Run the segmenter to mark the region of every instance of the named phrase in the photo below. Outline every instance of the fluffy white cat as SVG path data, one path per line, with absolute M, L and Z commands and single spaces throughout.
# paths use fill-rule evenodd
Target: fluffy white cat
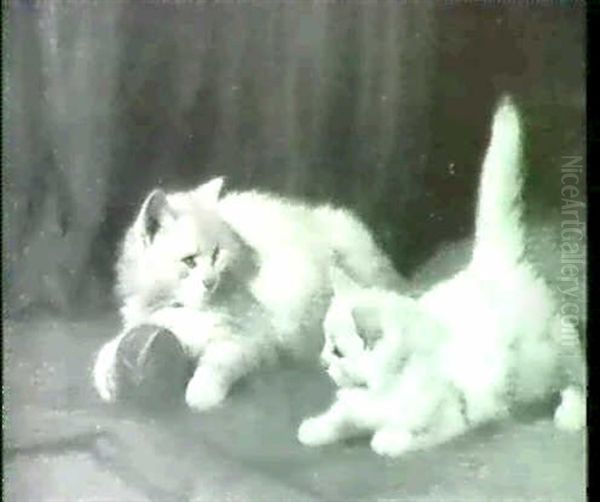
M 95 385 L 102 399 L 113 400 L 117 392 L 114 375 L 116 349 L 120 339 L 129 328 L 141 323 L 154 323 L 168 328 L 181 340 L 191 356 L 198 359 L 198 367 L 187 388 L 185 401 L 198 411 L 221 403 L 233 382 L 260 364 L 273 360 L 283 352 L 295 357 L 317 357 L 323 343 L 322 324 L 332 292 L 328 270 L 333 255 L 338 256 L 353 274 L 365 284 L 397 287 L 401 280 L 364 225 L 348 211 L 327 206 L 312 207 L 256 191 L 227 193 L 221 197 L 223 178 L 216 178 L 189 192 L 167 193 L 156 189 L 145 200 L 138 216 L 126 234 L 117 266 L 117 292 L 122 301 L 123 333 L 102 348 L 97 358 L 94 373 Z
M 321 357 L 329 374 L 339 387 L 335 402 L 324 414 L 303 421 L 298 431 L 298 440 L 306 445 L 322 445 L 355 435 L 372 434 L 371 446 L 378 454 L 394 456 L 444 442 L 479 424 L 504 416 L 513 404 L 535 402 L 562 390 L 562 400 L 554 415 L 557 427 L 570 430 L 582 428 L 585 421 L 585 365 L 577 331 L 561 316 L 560 307 L 550 289 L 524 259 L 525 232 L 522 217 L 521 129 L 518 114 L 510 100 L 504 99 L 496 111 L 490 143 L 483 165 L 476 222 L 475 243 L 470 265 L 450 279 L 436 285 L 415 300 L 386 289 L 360 286 L 340 268 L 333 267 L 332 274 L 335 293 L 324 323 L 326 341 Z

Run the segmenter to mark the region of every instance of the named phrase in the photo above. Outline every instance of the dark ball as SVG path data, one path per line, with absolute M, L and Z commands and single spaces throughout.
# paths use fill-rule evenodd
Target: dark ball
M 183 401 L 186 386 L 191 376 L 192 369 L 190 361 L 177 338 L 167 329 L 151 325 L 140 325 L 130 330 L 122 339 L 117 350 L 116 361 L 116 372 L 117 394 L 119 401 L 144 408 L 161 409 L 167 409 Z

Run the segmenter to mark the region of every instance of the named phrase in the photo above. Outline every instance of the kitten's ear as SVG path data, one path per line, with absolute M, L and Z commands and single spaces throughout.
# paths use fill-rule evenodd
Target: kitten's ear
M 222 189 L 225 179 L 224 177 L 217 177 L 201 185 L 194 190 L 194 195 L 205 204 L 209 206 L 214 206 L 218 202 Z
M 335 294 L 342 294 L 347 293 L 352 291 L 356 291 L 360 289 L 358 285 L 342 268 L 335 264 L 330 266 L 330 275 L 331 281 L 333 288 Z
M 170 209 L 165 192 L 160 189 L 154 189 L 149 195 L 144 202 L 142 206 L 140 217 L 144 236 L 151 242 L 160 228 L 162 218 Z

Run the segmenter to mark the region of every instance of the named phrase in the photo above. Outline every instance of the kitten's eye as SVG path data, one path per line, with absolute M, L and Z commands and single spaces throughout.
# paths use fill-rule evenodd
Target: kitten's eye
M 186 266 L 190 268 L 194 268 L 196 265 L 196 257 L 193 255 L 191 255 L 186 257 L 181 260 Z
M 219 245 L 216 245 L 212 253 L 211 258 L 211 264 L 214 265 L 218 257 L 220 250 L 220 249 Z
M 344 356 L 336 345 L 333 350 L 333 355 L 340 358 Z

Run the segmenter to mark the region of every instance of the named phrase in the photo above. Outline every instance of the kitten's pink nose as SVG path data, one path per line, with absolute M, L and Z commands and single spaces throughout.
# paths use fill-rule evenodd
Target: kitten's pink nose
M 203 281 L 204 286 L 207 290 L 212 291 L 213 288 L 216 282 L 217 281 L 213 278 L 204 278 Z

